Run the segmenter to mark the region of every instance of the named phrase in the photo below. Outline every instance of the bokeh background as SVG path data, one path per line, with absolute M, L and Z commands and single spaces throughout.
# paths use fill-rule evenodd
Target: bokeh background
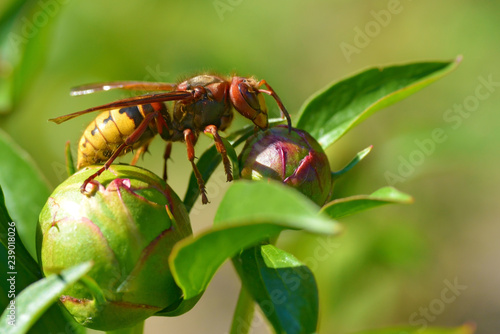
M 129 95 L 120 91 L 70 98 L 68 88 L 85 83 L 116 80 L 144 80 L 174 82 L 204 71 L 265 78 L 279 94 L 294 118 L 305 98 L 326 85 L 368 67 L 425 60 L 447 60 L 464 55 L 459 69 L 436 83 L 368 119 L 327 151 L 333 169 L 340 169 L 357 151 L 374 144 L 371 154 L 345 178 L 336 183 L 336 197 L 372 192 L 389 183 L 387 172 L 397 174 L 406 161 L 414 161 L 395 187 L 414 196 L 415 203 L 408 206 L 388 206 L 344 219 L 345 233 L 333 240 L 295 233 L 285 233 L 279 243 L 312 266 L 319 284 L 321 308 L 320 333 L 345 333 L 386 326 L 455 326 L 471 321 L 477 323 L 479 334 L 500 333 L 499 205 L 499 174 L 500 40 L 500 2 L 455 0 L 311 1 L 218 0 L 202 1 L 141 1 L 55 0 L 27 1 L 1 0 L 0 18 L 11 21 L 11 30 L 2 31 L 4 38 L 11 31 L 22 38 L 10 40 L 23 57 L 13 56 L 4 43 L 0 54 L 1 128 L 31 155 L 53 187 L 64 179 L 64 143 L 70 139 L 74 152 L 82 131 L 95 115 L 86 115 L 58 126 L 46 120 Z M 176 318 L 150 318 L 146 323 L 146 333 L 227 333 L 240 286 L 232 267 L 226 264 L 218 273 L 199 304 L 189 313 Z M 209 227 L 226 185 L 218 174 L 207 184 L 212 205 L 196 205 L 192 218 L 195 233 Z M 190 171 L 183 144 L 174 144 L 169 183 L 183 197 Z M 157 138 L 141 165 L 161 174 L 163 142 Z M 428 142 L 435 128 L 443 129 L 446 139 L 423 150 L 417 143 Z M 251 332 L 266 333 L 270 330 L 258 314 Z M 203 137 L 196 148 L 199 155 L 211 141 Z M 27 6 L 22 15 L 12 15 L 19 3 Z M 238 116 L 231 130 L 248 123 Z M 270 111 L 277 117 L 277 106 L 269 100 Z M 14 86 L 4 84 L 15 76 Z

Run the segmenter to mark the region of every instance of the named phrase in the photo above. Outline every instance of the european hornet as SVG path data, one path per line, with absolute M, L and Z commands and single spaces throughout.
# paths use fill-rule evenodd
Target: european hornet
M 172 141 L 185 141 L 187 148 L 187 154 L 197 180 L 203 204 L 208 203 L 204 181 L 194 161 L 195 157 L 194 146 L 201 131 L 213 137 L 217 150 L 221 154 L 227 181 L 232 181 L 231 165 L 218 131 L 223 131 L 229 127 L 233 118 L 233 107 L 242 115 L 250 120 L 260 129 L 268 129 L 268 112 L 262 93 L 273 96 L 280 110 L 287 120 L 289 129 L 291 129 L 291 119 L 285 107 L 275 92 L 265 80 L 257 81 L 254 77 L 247 78 L 235 76 L 228 78 L 212 75 L 199 75 L 177 84 L 155 82 L 123 81 L 93 84 L 76 87 L 71 90 L 71 95 L 82 95 L 114 89 L 153 91 L 160 92 L 123 99 L 113 102 L 55 118 L 49 120 L 58 124 L 78 116 L 96 111 L 103 111 L 88 126 L 81 137 L 78 148 L 78 169 L 105 161 L 105 165 L 83 182 L 81 189 L 84 194 L 88 184 L 110 166 L 116 158 L 132 150 L 138 149 L 131 163 L 135 164 L 141 153 L 145 152 L 150 142 L 157 133 L 168 143 L 165 152 L 164 179 L 166 179 L 166 162 L 170 154 Z M 174 101 L 172 115 L 167 111 L 166 101 Z M 260 89 L 263 85 L 268 89 Z

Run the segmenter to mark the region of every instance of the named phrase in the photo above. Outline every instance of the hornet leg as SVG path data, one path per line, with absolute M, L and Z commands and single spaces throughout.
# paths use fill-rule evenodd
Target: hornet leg
M 171 142 L 168 142 L 164 153 L 164 165 L 163 174 L 163 178 L 166 182 L 167 178 L 167 161 L 170 157 L 171 152 L 172 144 Z
M 186 143 L 187 149 L 188 159 L 192 165 L 193 171 L 196 177 L 202 199 L 202 203 L 205 204 L 209 203 L 208 199 L 206 195 L 206 191 L 204 182 L 200 172 L 194 162 L 195 157 L 194 148 L 194 144 L 196 139 L 191 129 L 184 129 L 184 138 Z
M 272 88 L 266 81 L 267 80 L 261 80 L 258 84 L 259 87 L 263 85 L 267 86 L 267 90 L 261 89 L 259 89 L 259 92 L 267 94 L 273 97 L 277 103 L 280 110 L 282 114 L 287 120 L 288 127 L 290 132 L 292 128 L 291 119 L 289 114 L 278 95 L 276 93 Z
M 135 165 L 141 156 L 144 158 L 144 155 L 150 151 L 148 151 L 149 143 L 148 143 L 143 146 L 137 149 L 132 160 L 131 159 L 130 165 Z
M 225 173 L 227 177 L 227 182 L 229 182 L 233 180 L 230 161 L 229 160 L 226 149 L 222 141 L 220 136 L 219 136 L 217 127 L 214 125 L 209 125 L 205 128 L 204 132 L 212 135 L 214 139 L 216 148 L 219 153 L 221 154 L 224 167 Z

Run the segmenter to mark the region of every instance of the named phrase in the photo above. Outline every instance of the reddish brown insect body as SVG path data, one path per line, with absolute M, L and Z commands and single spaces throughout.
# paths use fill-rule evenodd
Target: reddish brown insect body
M 77 87 L 72 90 L 72 95 L 82 95 L 104 90 L 119 89 L 157 91 L 168 91 L 163 93 L 149 94 L 121 100 L 52 119 L 53 122 L 60 123 L 75 117 L 94 111 L 104 111 L 86 128 L 79 145 L 78 168 L 106 161 L 101 169 L 86 180 L 82 186 L 82 191 L 85 192 L 87 184 L 108 168 L 115 159 L 133 149 L 139 149 L 132 162 L 135 163 L 140 153 L 146 151 L 148 144 L 157 133 L 168 143 L 165 153 L 165 166 L 164 177 L 166 180 L 166 160 L 169 156 L 172 141 L 182 141 L 186 143 L 188 156 L 197 180 L 204 205 L 208 202 L 203 179 L 194 161 L 195 157 L 194 146 L 201 131 L 213 136 L 218 151 L 221 155 L 228 182 L 232 180 L 231 166 L 224 145 L 217 131 L 229 128 L 233 118 L 233 108 L 245 117 L 249 119 L 260 129 L 268 129 L 268 113 L 262 93 L 272 96 L 276 101 L 283 115 L 287 118 L 289 129 L 291 129 L 291 121 L 288 113 L 278 96 L 265 80 L 257 81 L 253 78 L 233 77 L 229 80 L 213 75 L 199 75 L 177 84 L 129 81 L 94 84 Z M 174 101 L 172 115 L 168 114 L 164 101 Z M 268 90 L 259 88 L 264 85 Z

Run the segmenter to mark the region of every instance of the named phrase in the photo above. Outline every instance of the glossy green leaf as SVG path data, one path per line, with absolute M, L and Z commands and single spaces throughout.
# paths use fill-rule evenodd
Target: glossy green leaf
M 446 62 L 425 62 L 374 68 L 369 69 L 336 83 L 330 85 L 307 100 L 301 109 L 297 127 L 308 132 L 325 148 L 332 144 L 355 126 L 375 112 L 396 102 L 412 94 L 453 71 L 459 64 L 461 56 L 455 60 Z
M 387 329 L 381 329 L 364 331 L 355 333 L 356 334 L 474 334 L 476 327 L 472 324 L 465 324 L 465 325 L 458 327 L 453 328 L 435 327 L 422 328 L 418 327 L 406 327 Z
M 39 213 L 47 200 L 50 194 L 48 183 L 42 175 L 29 155 L 20 147 L 4 132 L 0 129 L 0 155 L 2 159 L 0 166 L 0 185 L 4 193 L 5 199 L 5 204 L 9 212 L 11 217 L 15 223 L 22 240 L 32 257 L 35 257 L 35 236 Z
M 283 185 L 278 182 L 255 182 L 239 180 L 233 183 L 226 193 L 219 207 L 214 224 L 214 228 L 193 238 L 184 239 L 177 243 L 170 256 L 169 260 L 175 280 L 182 290 L 186 300 L 197 296 L 204 291 L 216 271 L 225 260 L 234 256 L 242 250 L 260 242 L 276 236 L 284 229 L 300 229 L 314 233 L 335 234 L 340 231 L 339 225 L 327 217 L 319 213 L 319 207 L 297 191 Z M 246 198 L 252 198 L 251 206 Z
M 376 191 L 370 195 L 360 195 L 343 198 L 332 201 L 324 205 L 321 211 L 335 219 L 338 219 L 344 217 L 366 210 L 383 205 L 390 204 L 409 204 L 413 202 L 413 198 L 409 195 L 402 192 L 392 187 L 385 187 Z
M 66 288 L 75 282 L 88 272 L 92 268 L 92 263 L 86 262 L 62 271 L 59 275 L 51 275 L 34 283 L 22 291 L 15 299 L 15 327 L 9 323 L 10 317 L 10 308 L 6 308 L 0 318 L 0 332 L 5 334 L 26 333 L 28 330 L 47 309 L 56 301 Z M 47 332 L 52 329 L 47 328 Z
M 0 186 L 0 263 L 4 264 L 5 276 L 7 279 L 11 274 L 16 277 L 15 282 L 15 291 L 19 291 L 40 278 L 41 278 L 41 273 L 36 263 L 31 257 L 19 238 L 15 224 L 10 217 L 5 206 L 3 193 Z M 5 309 L 13 297 L 10 282 L 6 279 L 0 279 L 0 309 Z
M 195 306 L 202 296 L 204 292 L 202 292 L 197 295 L 188 299 L 181 298 L 177 303 L 173 304 L 162 310 L 154 314 L 156 316 L 161 316 L 172 317 L 181 315 L 191 310 Z
M 214 226 L 235 225 L 250 223 L 258 224 L 261 223 L 267 223 L 286 224 L 287 228 L 300 229 L 313 233 L 334 234 L 340 232 L 340 225 L 336 222 L 323 215 L 319 214 L 319 207 L 298 191 L 277 181 L 253 181 L 241 180 L 233 183 L 226 193 L 218 208 L 214 221 Z
M 21 240 L 17 232 L 17 227 L 15 222 L 10 217 L 5 205 L 3 192 L 0 185 L 0 242 L 7 251 L 8 254 L 14 258 L 7 258 L 13 261 L 13 267 L 8 271 L 16 272 L 28 279 L 30 283 L 42 277 L 39 267 L 27 250 Z M 6 264 L 10 266 L 9 262 L 5 262 Z
M 235 258 L 233 262 L 244 285 L 259 305 L 262 311 L 277 333 L 314 333 L 317 327 L 319 307 L 318 292 L 314 276 L 310 269 L 299 261 L 292 255 L 272 245 L 271 244 L 255 246 L 245 250 Z
M 374 146 L 369 146 L 369 147 L 357 153 L 357 154 L 345 167 L 340 170 L 336 172 L 332 172 L 332 177 L 334 180 L 339 178 L 342 175 L 349 171 L 368 155 L 371 151 L 373 147 Z
M 259 242 L 267 239 L 280 233 L 286 227 L 272 224 L 253 224 L 255 225 L 226 226 L 203 233 L 194 238 L 185 239 L 176 244 L 170 256 L 169 260 L 174 277 L 178 285 L 183 291 L 185 300 L 195 297 L 204 291 L 218 268 L 222 265 L 225 260 L 234 256 L 241 250 Z

